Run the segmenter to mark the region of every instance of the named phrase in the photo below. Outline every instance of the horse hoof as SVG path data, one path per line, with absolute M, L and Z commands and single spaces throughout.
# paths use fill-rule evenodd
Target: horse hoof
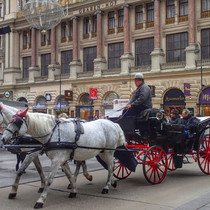
M 94 178 L 90 175 L 88 178 L 89 181 L 92 181 L 93 179 Z
M 8 197 L 8 199 L 14 199 L 16 197 L 16 193 L 10 193 Z
M 108 194 L 108 189 L 103 189 L 102 192 L 102 194 Z
M 117 186 L 117 181 L 114 181 L 112 184 L 112 185 L 115 189 Z
M 69 198 L 76 198 L 76 193 L 70 193 L 69 196 Z
M 67 189 L 72 189 L 72 185 L 70 183 L 67 187 Z
M 44 189 L 45 188 L 39 188 L 38 193 L 42 193 Z
M 39 209 L 43 207 L 43 203 L 39 203 L 37 202 L 34 207 L 34 209 Z

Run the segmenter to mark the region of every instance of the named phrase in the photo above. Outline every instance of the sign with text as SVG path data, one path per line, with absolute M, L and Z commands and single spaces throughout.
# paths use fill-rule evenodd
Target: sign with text
M 199 103 L 202 104 L 210 104 L 210 88 L 207 88 L 203 90 L 201 94 L 200 92 Z
M 73 101 L 73 91 L 67 90 L 66 89 L 64 93 L 65 95 L 65 101 Z
M 188 83 L 184 83 L 184 95 L 186 96 L 190 96 L 191 95 L 190 92 L 190 86 L 192 86 Z
M 90 97 L 90 100 L 97 100 L 97 88 L 90 88 L 90 95 L 89 93 Z
M 115 99 L 113 105 L 113 109 L 115 110 L 119 110 L 123 108 L 129 103 L 129 99 Z

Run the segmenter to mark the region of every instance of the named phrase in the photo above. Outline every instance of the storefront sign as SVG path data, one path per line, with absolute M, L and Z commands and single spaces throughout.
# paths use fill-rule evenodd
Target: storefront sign
M 90 97 L 90 100 L 97 100 L 97 89 L 95 88 L 90 88 L 90 95 L 89 93 Z
M 184 83 L 184 95 L 186 96 L 190 96 L 191 95 L 190 92 L 190 86 L 192 86 L 188 83 Z
M 200 95 L 199 102 L 201 105 L 201 96 L 203 100 L 202 99 L 202 104 L 210 104 L 210 87 L 205 89 L 204 89 Z
M 170 90 L 165 94 L 164 99 L 164 105 L 186 105 L 185 101 L 185 97 L 183 92 L 180 90 L 175 88 Z
M 65 90 L 65 101 L 73 101 L 73 91 L 67 90 Z
M 87 7 L 85 7 L 79 10 L 79 14 L 82 14 L 90 12 L 94 12 L 94 11 L 103 9 L 110 8 L 116 5 L 116 0 L 112 0 L 114 1 L 110 1 L 103 4 L 99 4 Z
M 113 109 L 115 110 L 119 110 L 123 108 L 128 104 L 129 100 L 130 99 L 115 99 L 113 105 Z
M 46 97 L 46 101 L 51 101 L 52 97 L 51 94 L 47 93 L 46 92 L 45 99 Z

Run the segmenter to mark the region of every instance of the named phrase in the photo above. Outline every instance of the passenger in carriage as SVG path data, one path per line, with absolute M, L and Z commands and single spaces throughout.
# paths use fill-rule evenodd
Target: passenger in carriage
M 181 118 L 179 116 L 179 111 L 176 109 L 172 109 L 170 115 L 169 123 L 172 124 L 180 124 L 181 122 Z
M 137 88 L 131 100 L 127 105 L 123 111 L 122 117 L 129 116 L 139 116 L 141 112 L 147 109 L 152 108 L 152 96 L 151 91 L 148 85 L 144 83 L 144 78 L 142 73 L 137 73 L 135 76 L 135 84 Z
M 200 120 L 191 115 L 190 111 L 188 109 L 184 109 L 182 112 L 182 116 L 183 118 L 181 120 L 181 124 L 185 126 L 185 131 L 186 137 L 191 138 L 193 137 L 195 132 L 196 132 L 198 124 Z

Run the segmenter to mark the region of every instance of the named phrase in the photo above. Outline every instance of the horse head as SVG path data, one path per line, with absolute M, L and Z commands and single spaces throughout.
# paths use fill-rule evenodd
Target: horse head
M 26 121 L 27 117 L 27 114 L 28 108 L 24 111 L 18 110 L 17 114 L 13 116 L 12 120 L 11 121 L 8 125 L 6 129 L 4 131 L 2 137 L 2 142 L 5 144 L 11 143 L 11 140 L 15 138 L 17 136 L 21 136 L 25 134 L 27 132 L 28 128 Z

